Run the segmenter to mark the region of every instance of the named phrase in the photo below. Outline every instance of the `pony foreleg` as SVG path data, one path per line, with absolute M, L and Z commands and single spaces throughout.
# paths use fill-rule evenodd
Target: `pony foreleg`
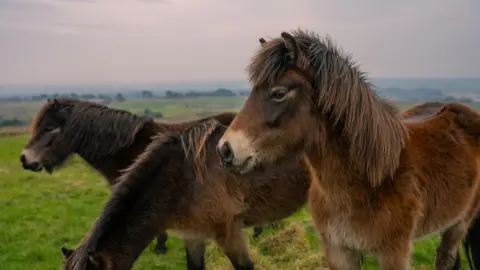
M 322 237 L 326 260 L 330 270 L 361 270 L 361 264 L 362 254 L 358 251 L 334 245 L 325 240 L 325 237 Z
M 224 253 L 230 260 L 235 270 L 254 270 L 253 262 L 249 254 L 248 249 L 243 236 L 243 232 L 241 224 L 236 224 L 231 227 L 227 225 L 226 227 L 229 228 L 224 232 L 218 234 L 215 240 Z
M 261 226 L 257 226 L 253 228 L 253 232 L 252 237 L 253 239 L 257 239 L 263 231 L 264 228 Z
M 187 269 L 190 270 L 204 270 L 205 268 L 205 262 L 204 258 L 205 254 L 205 246 L 206 248 L 205 240 L 200 238 L 188 238 L 184 239 L 184 245 L 186 253 L 187 265 Z
M 457 259 L 459 247 L 460 247 L 462 239 L 465 237 L 467 230 L 466 224 L 462 222 L 453 226 L 445 231 L 441 236 L 441 240 L 440 244 L 437 249 L 436 260 L 435 266 L 437 270 L 449 270 L 453 268 Z
M 410 262 L 409 264 L 411 253 L 411 241 L 407 241 L 405 242 L 400 242 L 396 243 L 395 250 L 382 250 L 382 253 L 376 255 L 380 266 L 380 270 L 406 270 L 410 269 Z
M 157 243 L 155 249 L 155 253 L 160 254 L 165 254 L 167 251 L 166 242 L 168 238 L 168 234 L 165 232 L 161 232 L 157 237 Z

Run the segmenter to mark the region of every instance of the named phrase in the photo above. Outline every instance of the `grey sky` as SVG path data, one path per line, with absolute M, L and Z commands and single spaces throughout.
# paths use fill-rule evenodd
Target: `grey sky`
M 258 37 L 277 37 L 281 31 L 302 27 L 324 34 L 329 34 L 362 65 L 362 69 L 373 76 L 451 77 L 460 76 L 480 77 L 480 0 L 404 0 L 398 1 L 376 0 L 148 0 L 0 0 L 0 84 L 10 83 L 143 82 L 155 82 L 185 80 L 242 79 L 246 76 L 244 70 L 253 52 L 258 48 Z

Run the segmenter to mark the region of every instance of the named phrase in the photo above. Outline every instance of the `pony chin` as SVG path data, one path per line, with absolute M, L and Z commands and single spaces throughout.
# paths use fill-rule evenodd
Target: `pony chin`
M 257 162 L 257 158 L 254 156 L 249 156 L 242 165 L 228 168 L 224 166 L 224 168 L 228 170 L 230 172 L 237 175 L 243 175 L 248 173 L 252 171 L 257 168 L 260 168 L 261 166 L 262 165 Z
M 45 165 L 44 167 L 46 172 L 50 174 L 52 174 L 54 169 L 54 166 L 49 165 Z

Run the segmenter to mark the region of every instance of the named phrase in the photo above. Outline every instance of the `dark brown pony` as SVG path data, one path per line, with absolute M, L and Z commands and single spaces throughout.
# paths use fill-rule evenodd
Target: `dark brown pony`
M 126 169 L 151 141 L 151 137 L 159 133 L 166 133 L 185 130 L 189 126 L 213 118 L 225 125 L 229 125 L 235 114 L 233 113 L 222 113 L 214 116 L 180 124 L 166 124 L 157 122 L 149 117 L 139 116 L 123 110 L 113 109 L 100 104 L 72 99 L 55 99 L 46 103 L 37 114 L 32 124 L 32 137 L 23 150 L 20 159 L 24 168 L 33 171 L 40 171 L 44 168 L 49 172 L 63 164 L 68 157 L 75 153 L 79 155 L 90 165 L 103 175 L 111 186 L 115 184 L 122 170 Z M 165 243 L 168 237 L 166 233 L 160 233 L 155 250 L 159 255 L 167 251 Z M 255 228 L 257 235 L 261 232 L 262 228 Z
M 291 33 L 283 32 L 280 37 L 265 42 L 253 58 L 248 70 L 253 88 L 249 97 L 219 142 L 218 149 L 225 168 L 244 175 L 257 167 L 266 167 L 293 154 L 304 157 L 312 177 L 312 185 L 309 196 L 312 217 L 322 240 L 327 260 L 331 269 L 359 269 L 361 253 L 371 254 L 378 259 L 381 269 L 408 269 L 414 239 L 436 233 L 441 233 L 441 241 L 437 250 L 436 269 L 450 269 L 454 264 L 458 249 L 479 209 L 480 114 L 463 104 L 446 104 L 434 115 L 418 121 L 404 120 L 395 107 L 376 95 L 366 76 L 348 55 L 343 54 L 328 37 L 324 39 L 312 32 L 297 30 Z
M 258 224 L 266 224 L 288 217 L 304 205 L 309 187 L 309 176 L 303 163 L 294 157 L 277 166 L 273 166 L 262 172 L 255 172 L 246 176 L 238 176 L 227 172 L 222 169 L 215 147 L 227 128 L 214 119 L 196 125 L 177 135 L 165 135 L 160 133 L 132 165 L 122 175 L 102 213 L 76 250 L 61 248 L 66 260 L 63 269 L 74 270 L 96 269 L 111 270 L 131 269 L 135 261 L 157 232 L 170 229 L 184 235 L 186 245 L 188 269 L 205 269 L 204 261 L 205 239 L 213 239 L 220 247 L 236 269 L 253 269 L 253 264 L 244 241 L 242 228 Z

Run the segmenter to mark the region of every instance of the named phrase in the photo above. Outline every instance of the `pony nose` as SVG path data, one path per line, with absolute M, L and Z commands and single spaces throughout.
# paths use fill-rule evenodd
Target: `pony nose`
M 218 148 L 218 152 L 221 159 L 222 164 L 228 166 L 229 166 L 233 165 L 234 155 L 234 153 L 229 142 L 225 142 Z
M 26 158 L 24 154 L 21 154 L 20 156 L 20 160 L 22 164 L 25 164 L 26 162 Z

